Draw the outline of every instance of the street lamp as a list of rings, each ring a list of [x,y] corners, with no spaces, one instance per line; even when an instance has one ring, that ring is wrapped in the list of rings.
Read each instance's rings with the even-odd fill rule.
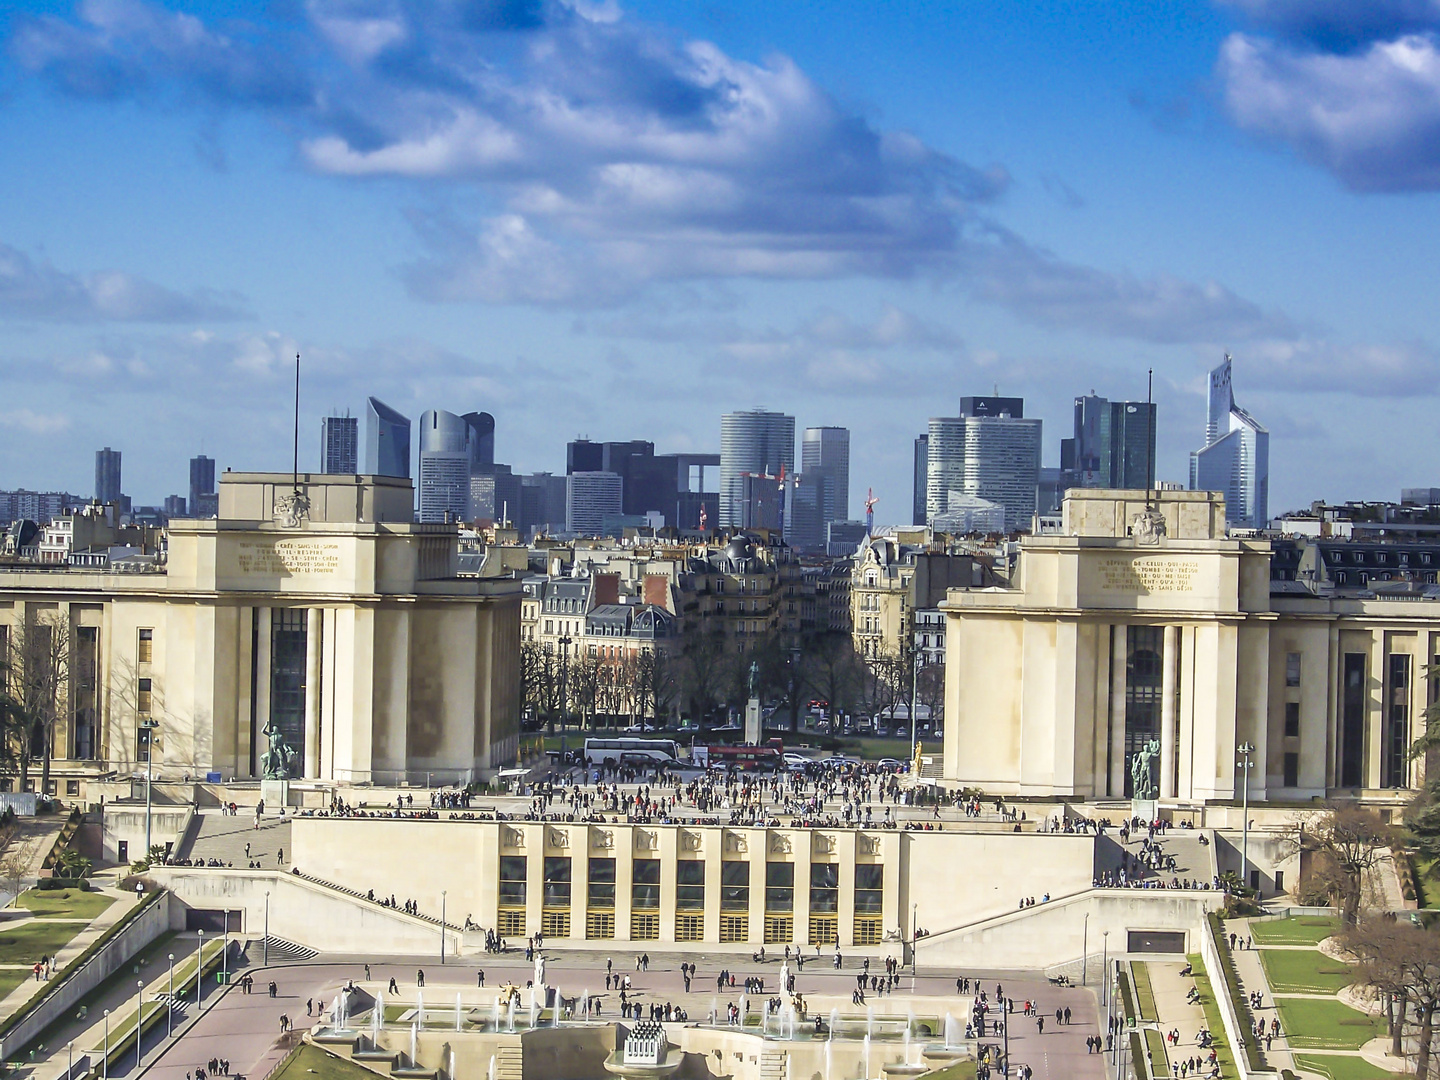
[[[566,732],[566,726],[568,711],[568,662],[569,650],[572,640],[568,635],[562,635],[558,640],[562,654],[562,690],[560,723],[561,733],[561,748],[562,764],[565,750]]]
[[[203,966],[203,929],[197,931],[197,963],[196,986],[196,1002],[198,1010],[201,1003],[203,988],[201,971]]]
[[[912,905],[912,980],[918,977],[918,902]]]
[[[920,649],[915,646],[913,639],[914,635],[912,630],[912,695],[909,710],[910,742],[910,756],[911,768],[917,770],[915,779],[918,783],[918,770],[915,763],[917,738],[917,724],[918,674],[923,655]]]
[[[440,941],[440,963],[443,967],[445,963],[446,942],[445,937],[446,915],[446,890],[442,890],[442,911]]]
[[[74,1074],[73,1047],[73,1039],[67,1045],[69,1062],[67,1070],[67,1080],[72,1080]]]
[[[1087,912],[1084,917],[1084,925],[1082,937],[1082,986],[1087,985],[1088,967],[1088,925],[1089,913]]]
[[[222,950],[222,983],[228,984],[228,922],[229,908],[224,911],[223,941]]]
[[[108,1080],[108,1041],[109,1021],[110,1010],[106,1009],[103,1014],[104,1020],[104,1030],[102,1056],[102,1080]]]
[[[169,1008],[167,1018],[167,1038],[173,1033],[174,987],[174,963],[175,957],[173,953],[168,954],[169,968],[169,993],[170,997]]]
[[[268,942],[269,938],[268,929],[270,891],[268,889],[265,893],[264,937],[263,935],[263,963],[268,965]]]
[[[138,727],[145,732],[144,742],[146,753],[146,827],[144,860],[148,862],[151,857],[152,834],[151,825],[153,766],[154,732],[159,725],[157,721],[148,716],[138,723]]]
[[[1236,750],[1243,758],[1236,765],[1242,769],[1242,863],[1241,884],[1242,888],[1247,886],[1249,877],[1248,864],[1248,776],[1252,766],[1251,757],[1255,750],[1251,743],[1242,743]]]
[[[1109,930],[1104,930],[1102,934],[1102,973],[1101,1004],[1109,1005],[1109,996],[1108,992],[1109,982],[1108,953],[1108,940]]]
[[[137,980],[137,1008],[136,1033],[136,1066],[137,1072],[141,1065],[141,1055],[143,1008],[143,990],[144,984],[143,980]]]

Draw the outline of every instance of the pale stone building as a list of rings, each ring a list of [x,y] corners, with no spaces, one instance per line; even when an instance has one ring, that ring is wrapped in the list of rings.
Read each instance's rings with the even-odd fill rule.
[[[1405,755],[1433,695],[1423,672],[1440,654],[1440,606],[1423,594],[1389,596],[1359,589],[1347,593],[1272,581],[1271,544],[1263,540],[1226,538],[1224,498],[1214,492],[1150,492],[1073,488],[1065,500],[1062,534],[1026,537],[1009,587],[951,590],[942,608],[947,618],[945,777],[996,792],[1095,799],[1128,798],[1147,766],[1135,759],[1155,744],[1147,775],[1163,804],[1235,799],[1242,796],[1238,746],[1253,745],[1250,800],[1303,799],[1349,790],[1373,799],[1400,798],[1422,781],[1423,766]]]
[[[168,563],[155,572],[122,574],[73,570],[0,572],[0,646],[45,625],[69,639],[70,653],[62,715],[53,732],[54,773],[62,794],[80,795],[86,778],[137,770],[151,749],[146,722],[154,722],[153,757],[160,774],[249,778],[260,775],[266,724],[275,724],[294,753],[291,777],[354,783],[465,779],[514,760],[518,746],[520,582],[456,577],[457,537],[455,525],[414,524],[412,483],[405,478],[299,474],[298,489],[309,500],[308,514],[285,514],[292,487],[290,475],[226,473],[220,478],[218,519],[173,521],[168,535]]]

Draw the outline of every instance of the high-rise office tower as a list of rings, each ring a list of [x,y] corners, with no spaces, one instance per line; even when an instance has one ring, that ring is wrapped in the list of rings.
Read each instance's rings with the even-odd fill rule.
[[[366,428],[366,449],[365,474],[410,478],[410,420],[373,396],[367,399]]]
[[[921,525],[928,523],[927,504],[928,461],[928,434],[923,434],[916,437],[914,442],[912,514],[912,524]]]
[[[566,531],[566,507],[567,485],[565,476],[557,476],[547,472],[520,476],[520,511],[512,516],[523,537],[528,537],[532,529],[540,529],[551,534]]]
[[[848,520],[850,431],[842,427],[812,427],[804,429],[802,441],[801,473],[808,478],[814,478],[818,486],[822,521]],[[818,539],[823,544],[823,527]]]
[[[215,461],[207,456],[199,455],[189,460],[189,494],[187,506],[190,517],[207,517],[216,511],[210,509],[218,503],[215,485]]]
[[[949,509],[950,493],[975,496],[1004,506],[1006,530],[1029,529],[1037,506],[1042,428],[1040,419],[1024,419],[1022,398],[962,398],[962,416],[930,419],[927,443],[927,516],[930,520]]]
[[[120,501],[122,489],[121,461],[122,456],[120,451],[113,450],[107,446],[96,453],[95,478],[95,501],[106,504]]]
[[[719,505],[720,527],[742,527],[746,517],[744,507],[744,473],[779,475],[782,469],[787,475],[794,472],[795,419],[789,415],[758,409],[724,414],[721,421],[720,495]]]
[[[470,520],[470,484],[472,472],[472,427],[462,416],[443,410],[428,410],[422,414],[420,424],[419,467],[419,519],[422,523]]]
[[[334,475],[356,475],[359,471],[358,438],[358,418],[350,416],[346,414],[322,418],[322,442],[321,473]]]
[[[606,515],[619,516],[623,508],[623,480],[617,473],[603,471],[583,471],[570,474],[567,478],[566,519],[569,531],[582,536],[599,536],[603,534]]]
[[[1207,399],[1207,426],[1205,447],[1191,454],[1190,489],[1220,491],[1225,495],[1227,523],[1241,527],[1264,528],[1268,521],[1268,431],[1234,401],[1232,383],[1232,359],[1227,353],[1222,363],[1211,371]]]
[[[1063,487],[1075,486],[1097,488],[1144,489],[1153,487],[1154,473],[1156,405],[1148,402],[1112,401],[1092,394],[1074,398],[1074,434],[1072,440],[1062,440],[1061,461]]]
[[[495,464],[494,447],[495,418],[487,412],[469,412],[462,417],[470,429],[470,443],[472,456],[471,465],[472,471],[481,471]]]

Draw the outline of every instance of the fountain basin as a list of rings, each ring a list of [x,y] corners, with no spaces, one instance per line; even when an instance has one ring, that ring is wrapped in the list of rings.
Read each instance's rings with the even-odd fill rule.
[[[603,1065],[607,1073],[628,1080],[662,1080],[677,1071],[683,1062],[684,1054],[673,1046],[667,1046],[664,1061],[657,1064],[624,1063],[622,1050],[613,1051],[604,1061]]]

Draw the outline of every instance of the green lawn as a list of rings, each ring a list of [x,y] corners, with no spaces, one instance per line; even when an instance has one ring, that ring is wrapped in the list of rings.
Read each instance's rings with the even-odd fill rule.
[[[115,898],[103,894],[69,889],[54,891],[42,891],[31,889],[21,894],[16,904],[41,916],[65,918],[78,918],[93,919],[111,906]]]
[[[940,1070],[928,1074],[927,1080],[974,1080],[977,1073],[977,1063],[969,1060],[962,1060],[954,1063]]]
[[[1275,998],[1281,1022],[1291,1047],[1299,1049],[1358,1049],[1367,1041],[1385,1033],[1385,1021],[1380,1017],[1361,1013],[1334,999]]]
[[[1206,973],[1202,957],[1198,953],[1187,956],[1194,975],[1194,981],[1200,995],[1202,1008],[1206,1018],[1206,1026],[1214,1037],[1214,1044],[1222,1077],[1233,1077],[1237,1074],[1226,1036],[1221,1013],[1215,995],[1215,991]]]
[[[43,955],[53,955],[85,927],[83,923],[47,922],[32,922],[0,929],[0,963],[34,963]]]
[[[33,976],[30,971],[22,969],[0,969],[0,1000],[9,995],[17,986],[28,980],[33,980]]]
[[[1298,1069],[1323,1075],[1332,1080],[1399,1080],[1403,1074],[1390,1073],[1373,1066],[1362,1058],[1340,1055],[1307,1055],[1297,1054],[1294,1059]]]
[[[1349,965],[1324,955],[1317,950],[1269,950],[1260,950],[1260,957],[1272,991],[1276,993],[1334,993],[1353,982],[1355,972]]]
[[[1170,1073],[1165,1037],[1158,1030],[1147,1028],[1144,1033],[1146,1048],[1150,1055],[1150,1059],[1153,1063],[1150,1069],[1153,1076],[1157,1078],[1167,1077]]]
[[[1141,1020],[1153,1021],[1157,1019],[1156,1008],[1150,979],[1146,963],[1142,961],[1134,961],[1130,964],[1137,1006]]]
[[[297,1053],[272,1080],[308,1080],[311,1076],[316,1080],[375,1080],[375,1073],[311,1044],[303,1044]],[[968,1080],[975,1075],[974,1062],[967,1062],[969,1069],[968,1077],[961,1073],[956,1073],[953,1080]],[[946,1078],[950,1080],[947,1069]]]
[[[1262,944],[1293,945],[1315,944],[1339,930],[1339,918],[1324,916],[1299,916],[1280,920],[1251,923],[1251,933],[1255,941]]]

